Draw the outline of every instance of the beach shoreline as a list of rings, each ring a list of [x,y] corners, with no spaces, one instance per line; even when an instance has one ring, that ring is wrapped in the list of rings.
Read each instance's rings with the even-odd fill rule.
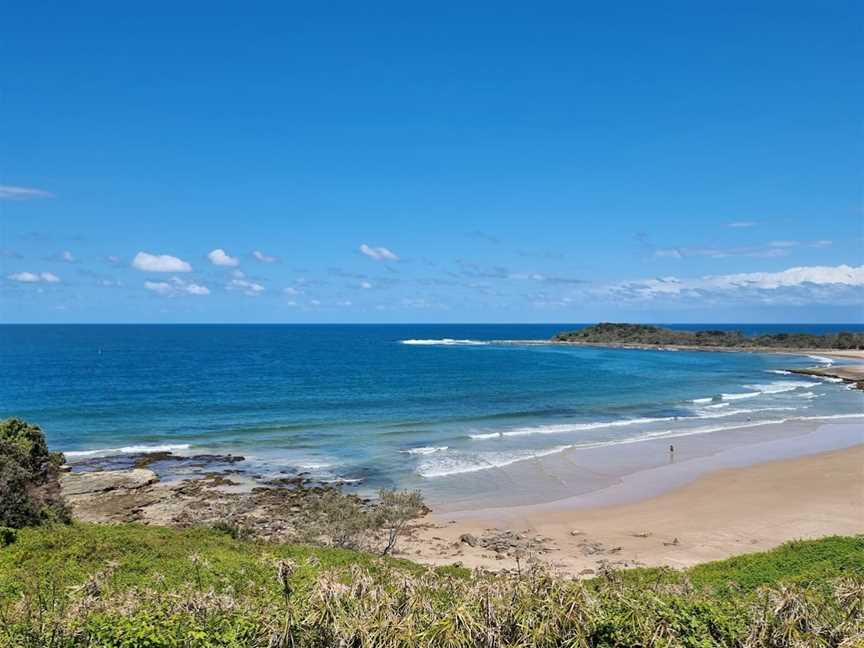
[[[493,569],[517,568],[519,562],[538,557],[569,576],[592,575],[605,567],[666,566],[681,568],[738,554],[769,549],[789,540],[864,533],[864,425],[859,423],[823,425],[808,434],[767,442],[765,450],[780,456],[766,460],[741,447],[696,460],[704,465],[691,467],[690,474],[671,487],[652,490],[658,470],[633,474],[606,488],[543,504],[434,513],[427,519],[428,526],[403,548],[412,559],[438,565],[457,561],[467,567]]]
[[[588,576],[608,567],[659,565],[680,567],[774,547],[791,539],[864,533],[864,412],[860,413],[747,421],[720,431],[715,426],[607,446],[569,447],[491,469],[451,476],[443,489],[429,480],[425,494],[434,512],[415,523],[410,537],[400,544],[399,554],[420,562],[498,569],[518,568],[521,561],[538,558],[570,576]],[[308,497],[340,485],[317,482],[303,475],[265,477],[241,470],[243,457],[214,455],[185,457],[164,451],[133,460],[132,466],[109,474],[114,457],[90,477],[70,476],[64,479],[65,491],[71,493],[77,517],[88,521],[183,525],[191,519],[212,520],[240,507],[250,510],[255,530],[262,538],[278,540],[292,527],[292,513],[305,512]],[[812,351],[813,358],[845,361],[806,368],[788,368],[789,372],[841,380],[861,389],[864,371],[864,351]],[[193,470],[181,479],[162,479],[152,470],[166,462]],[[686,350],[811,355],[805,350],[696,348]],[[531,344],[594,346],[577,343],[534,340]],[[645,345],[601,345],[616,348],[659,350]]]
[[[663,461],[634,470],[626,456],[621,464],[630,472],[614,474],[568,496],[503,507],[501,497],[490,506],[469,505],[450,510],[433,504],[432,512],[412,523],[408,536],[400,541],[396,555],[432,565],[460,564],[467,567],[495,570],[517,569],[527,561],[537,559],[568,576],[591,576],[608,567],[661,566],[681,568],[738,554],[769,549],[793,539],[864,534],[864,414],[861,420],[796,426],[778,425],[781,433],[754,443],[740,444],[732,437],[725,446],[710,444],[675,461]],[[165,454],[140,459],[133,468],[64,475],[62,484],[77,520],[106,523],[127,522],[173,526],[215,523],[231,511],[245,510],[250,530],[264,540],[289,541],[298,516],[307,515],[315,497],[333,487],[296,477],[272,480],[246,488],[234,470],[216,467],[232,458],[203,456],[196,460],[214,469],[194,479],[160,482],[149,459],[167,460]],[[646,442],[640,453],[663,452],[663,442]],[[522,472],[538,469],[529,463],[518,467]]]

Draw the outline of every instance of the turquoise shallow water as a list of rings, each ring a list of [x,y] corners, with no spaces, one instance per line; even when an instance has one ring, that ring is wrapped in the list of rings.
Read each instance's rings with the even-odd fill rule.
[[[256,473],[307,472],[320,479],[339,479],[371,486],[392,485],[424,487],[465,474],[501,468],[539,456],[551,456],[568,448],[613,447],[651,439],[676,439],[737,428],[756,434],[772,421],[834,420],[862,413],[862,394],[837,383],[784,374],[783,367],[818,364],[822,359],[759,354],[644,351],[548,346],[504,346],[485,343],[491,340],[546,338],[569,325],[215,326],[98,326],[0,326],[0,416],[22,416],[43,426],[53,447],[65,451],[71,460],[164,448],[187,454],[210,452],[242,454],[247,459],[239,466]],[[795,327],[737,326],[751,332]],[[832,327],[798,327],[822,332]]]

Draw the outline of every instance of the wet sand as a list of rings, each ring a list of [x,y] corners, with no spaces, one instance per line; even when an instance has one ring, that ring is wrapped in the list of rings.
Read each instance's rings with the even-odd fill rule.
[[[468,567],[516,568],[516,555],[523,562],[532,554],[572,575],[596,573],[605,564],[624,567],[640,565],[682,567],[739,554],[768,549],[793,539],[864,533],[864,422],[850,422],[817,426],[793,437],[782,437],[749,446],[734,446],[716,453],[633,473],[616,479],[606,487],[541,504],[435,513],[415,540],[404,545],[404,552],[411,558],[440,565],[459,561]]]

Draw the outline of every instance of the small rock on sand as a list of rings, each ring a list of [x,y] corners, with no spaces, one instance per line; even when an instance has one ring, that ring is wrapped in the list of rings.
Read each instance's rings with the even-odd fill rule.
[[[477,543],[477,538],[473,535],[469,533],[465,533],[459,536],[459,542],[467,544],[472,547],[475,547]]]

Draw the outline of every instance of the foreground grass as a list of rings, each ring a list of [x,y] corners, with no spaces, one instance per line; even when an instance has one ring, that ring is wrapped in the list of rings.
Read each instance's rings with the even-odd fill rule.
[[[209,528],[181,530],[131,525],[103,526],[77,524],[21,530],[15,542],[0,550],[0,646],[412,646],[820,646],[864,646],[864,537],[837,537],[789,543],[773,551],[702,565],[685,572],[657,569],[627,570],[581,583],[533,570],[519,577],[470,572],[460,568],[431,569],[403,560],[385,559],[345,550],[239,541]]]

